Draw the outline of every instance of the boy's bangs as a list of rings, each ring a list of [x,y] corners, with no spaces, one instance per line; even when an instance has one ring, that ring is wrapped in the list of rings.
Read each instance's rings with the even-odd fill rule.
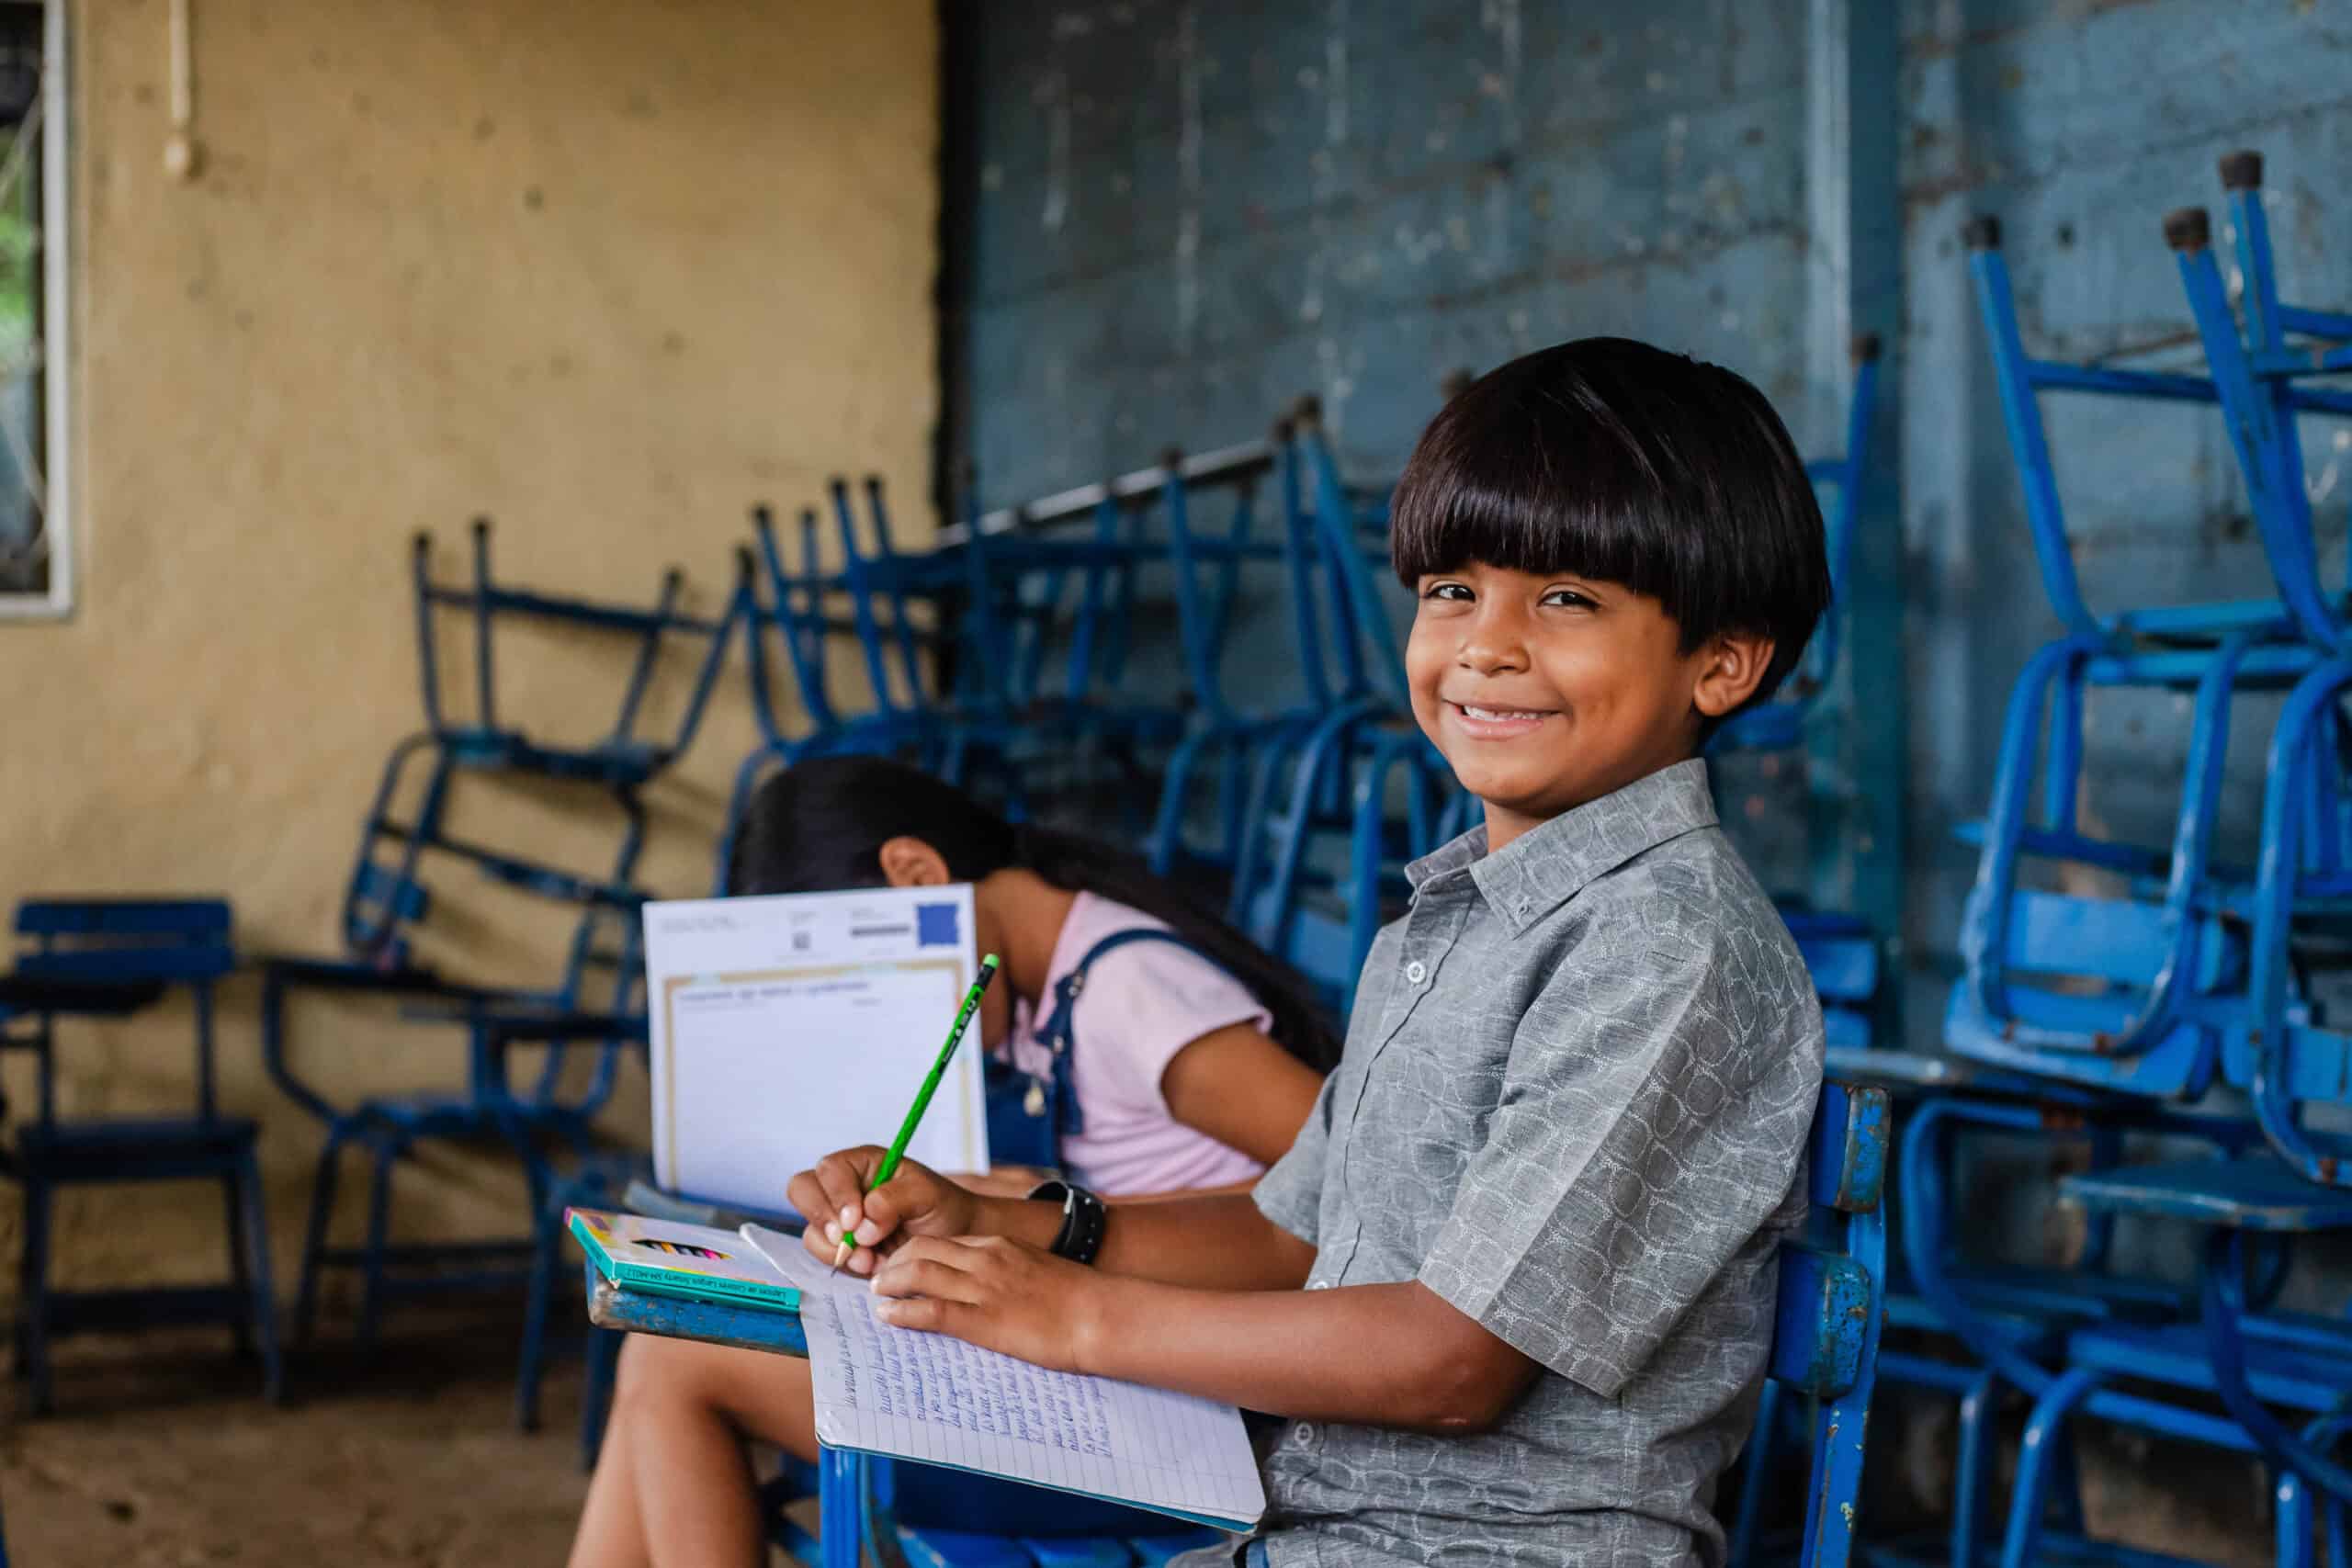
[[[1537,575],[1570,575],[1623,584],[1668,603],[1679,602],[1668,564],[1660,558],[1658,530],[1645,524],[1628,500],[1579,486],[1530,488],[1523,474],[1490,480],[1486,476],[1457,471],[1433,483],[1400,488],[1393,512],[1392,549],[1395,570],[1408,587],[1424,576],[1460,570],[1472,563]]]

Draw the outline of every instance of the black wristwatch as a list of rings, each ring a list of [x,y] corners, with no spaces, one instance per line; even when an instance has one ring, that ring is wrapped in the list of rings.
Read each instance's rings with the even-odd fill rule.
[[[1107,1207],[1098,1196],[1080,1186],[1060,1180],[1047,1180],[1027,1194],[1031,1201],[1058,1201],[1062,1206],[1062,1224],[1049,1248],[1053,1255],[1081,1264],[1091,1265],[1101,1250],[1106,1228]]]

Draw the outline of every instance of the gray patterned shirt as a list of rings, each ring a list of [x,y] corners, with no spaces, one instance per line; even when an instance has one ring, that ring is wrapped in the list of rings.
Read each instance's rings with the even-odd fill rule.
[[[1383,931],[1366,964],[1342,1059],[1293,1149],[1259,1184],[1255,1201],[1272,1221],[1318,1247],[1307,1289],[1416,1280],[1534,1360],[1543,1371],[1497,1426],[1483,1434],[1442,1436],[1346,1424],[1288,1423],[1264,1462],[1270,1508],[1261,1533],[1271,1568],[1305,1564],[1719,1564],[1724,1543],[1712,1511],[1715,1483],[1750,1427],[1771,1337],[1778,1238],[1803,1219],[1802,1161],[1823,1070],[1823,1024],[1805,967],[1779,915],[1717,826],[1702,760],[1673,765],[1538,827],[1492,855],[1478,829],[1414,865],[1409,914]],[[1200,1568],[1233,1560],[1221,1548],[1181,1560]]]

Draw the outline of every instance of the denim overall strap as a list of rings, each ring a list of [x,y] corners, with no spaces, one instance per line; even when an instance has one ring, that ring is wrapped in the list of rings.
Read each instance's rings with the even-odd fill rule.
[[[1042,1093],[1051,1109],[1057,1138],[1083,1132],[1083,1119],[1078,1104],[1070,1066],[1075,1044],[1074,1008],[1091,965],[1106,954],[1130,943],[1146,940],[1168,942],[1215,964],[1197,945],[1172,931],[1150,928],[1134,928],[1108,934],[1087,952],[1070,972],[1056,984],[1053,1003],[1038,1036],[1052,1053],[1047,1071],[1031,1092],[1033,1100]]]

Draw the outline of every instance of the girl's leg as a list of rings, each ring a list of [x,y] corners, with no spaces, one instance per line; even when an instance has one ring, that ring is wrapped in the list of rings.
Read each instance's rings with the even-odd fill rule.
[[[644,1525],[637,1502],[635,1469],[631,1453],[635,1427],[617,1408],[609,1414],[569,1562],[570,1568],[646,1568],[650,1562]]]
[[[817,1456],[809,1373],[803,1360],[686,1341],[632,1336],[624,1346],[609,1427],[572,1557],[573,1568],[617,1568],[621,1564],[765,1564],[768,1550],[745,1441],[763,1439],[811,1461]]]

